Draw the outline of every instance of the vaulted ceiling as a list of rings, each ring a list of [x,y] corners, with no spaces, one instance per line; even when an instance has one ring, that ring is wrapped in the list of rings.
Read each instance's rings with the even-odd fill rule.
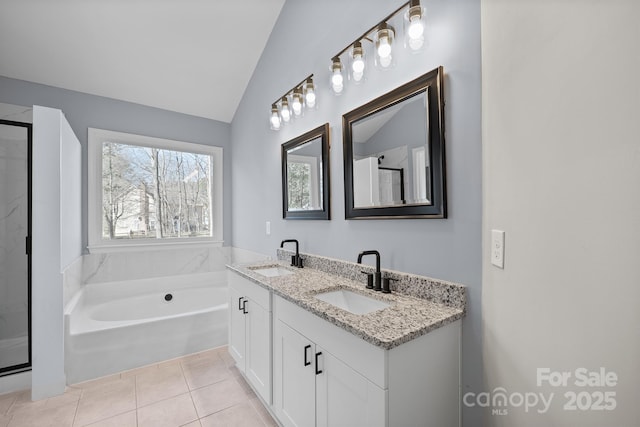
[[[173,111],[227,122],[231,121],[280,12],[285,0],[0,0],[0,75],[155,107]]]

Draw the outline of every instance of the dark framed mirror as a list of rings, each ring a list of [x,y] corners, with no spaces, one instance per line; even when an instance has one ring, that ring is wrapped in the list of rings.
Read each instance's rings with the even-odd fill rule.
[[[281,145],[282,173],[283,219],[330,220],[329,144],[329,123],[325,124]]]
[[[443,68],[439,67],[414,80],[343,115],[343,131],[345,187],[345,218],[350,219],[360,219],[446,218],[445,152],[444,127]]]

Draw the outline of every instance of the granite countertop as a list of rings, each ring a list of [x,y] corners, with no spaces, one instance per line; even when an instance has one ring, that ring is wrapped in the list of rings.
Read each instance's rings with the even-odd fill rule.
[[[351,279],[309,268],[298,269],[285,262],[268,261],[259,263],[226,265],[229,269],[316,315],[372,344],[385,349],[391,349],[463,317],[465,313],[464,308],[452,307],[424,299],[397,293],[384,294],[366,288],[364,281],[358,282]],[[340,289],[346,289],[392,304],[389,307],[363,315],[357,315],[315,298],[317,294]],[[267,277],[253,270],[275,266],[289,270],[295,274]]]

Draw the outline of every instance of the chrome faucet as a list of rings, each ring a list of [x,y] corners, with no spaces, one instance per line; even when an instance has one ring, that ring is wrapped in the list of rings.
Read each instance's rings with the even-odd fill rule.
[[[294,266],[299,268],[303,268],[303,261],[299,254],[299,242],[295,239],[286,239],[281,242],[280,248],[283,248],[284,244],[287,243],[295,243],[295,255],[291,255],[291,266]]]
[[[369,278],[368,282],[367,288],[371,288],[376,291],[381,291],[382,288],[381,285],[380,256],[379,252],[375,250],[369,250],[361,252],[358,256],[358,261],[357,259],[358,264],[361,264],[362,258],[365,255],[376,255],[376,268],[375,273],[370,273],[362,272],[369,275],[373,275],[373,284],[370,279]],[[367,276],[370,278],[372,276]]]

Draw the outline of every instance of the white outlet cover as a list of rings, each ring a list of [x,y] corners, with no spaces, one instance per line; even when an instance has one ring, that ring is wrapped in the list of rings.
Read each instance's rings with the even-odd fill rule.
[[[270,221],[266,221],[266,225],[265,232],[266,230],[266,235],[270,235],[271,233],[271,225]]]
[[[504,252],[505,232],[500,230],[492,230],[491,249],[491,263],[495,266],[500,268],[504,268]]]

